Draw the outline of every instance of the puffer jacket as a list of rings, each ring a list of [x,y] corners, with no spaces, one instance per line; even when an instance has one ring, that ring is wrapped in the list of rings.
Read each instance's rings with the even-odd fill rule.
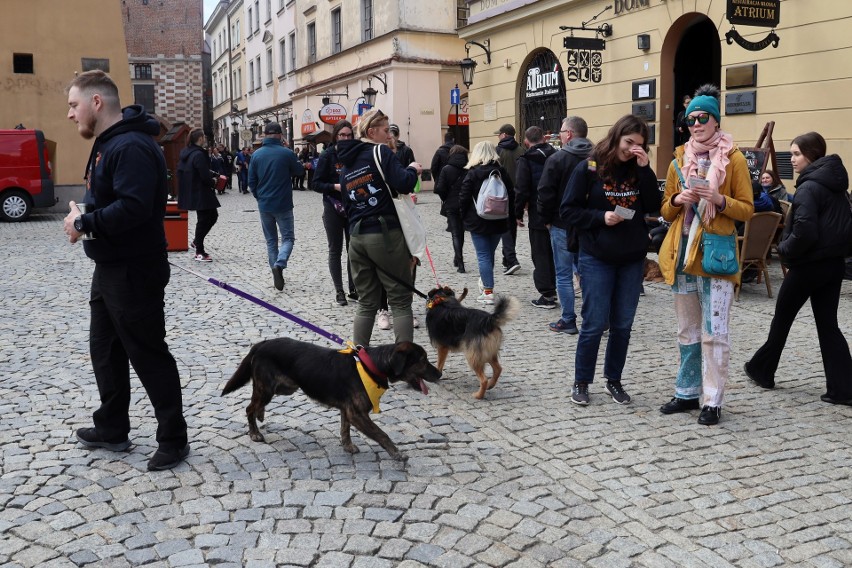
[[[708,229],[711,234],[729,235],[735,231],[735,221],[748,221],[754,214],[752,182],[745,158],[738,148],[734,147],[729,154],[729,161],[724,182],[718,191],[726,198],[726,205],[724,210],[716,214]],[[682,234],[686,208],[672,204],[673,197],[682,190],[674,165],[670,164],[667,174],[665,190],[661,210],[662,217],[667,221],[672,223],[658,253],[659,264],[663,277],[670,286],[674,283],[680,246],[687,243]],[[702,269],[703,254],[700,247],[701,237],[705,228],[702,222],[699,228],[690,251],[687,250],[685,272],[694,275],[723,279],[739,283],[740,273],[727,276],[706,274]],[[684,147],[680,146],[675,151],[675,158],[680,166],[683,166]]]
[[[809,164],[799,175],[796,185],[796,191],[789,222],[785,227],[778,249],[783,260],[789,267],[819,260],[846,256],[852,252],[852,214],[846,193],[849,183],[848,173],[838,155],[828,155]]]

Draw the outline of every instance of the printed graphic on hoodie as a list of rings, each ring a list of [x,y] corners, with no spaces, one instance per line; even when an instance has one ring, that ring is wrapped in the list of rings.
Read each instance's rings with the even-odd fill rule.
[[[375,207],[378,203],[377,194],[384,190],[383,184],[376,182],[371,166],[368,164],[348,173],[344,178],[345,184],[345,189],[352,204],[357,210],[364,210],[370,207]]]
[[[640,196],[640,190],[629,182],[620,182],[617,188],[608,183],[604,183],[603,190],[607,200],[614,206],[621,206],[630,209]]]

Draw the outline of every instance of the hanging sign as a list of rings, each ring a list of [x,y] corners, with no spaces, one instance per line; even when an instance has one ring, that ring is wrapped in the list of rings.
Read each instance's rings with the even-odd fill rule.
[[[318,113],[320,119],[323,123],[333,125],[342,120],[346,119],[347,115],[347,111],[344,106],[336,103],[330,103],[323,106]]]
[[[780,23],[780,8],[781,0],[727,0],[727,9],[726,16],[732,25],[740,25],[775,28]]]
[[[727,44],[730,45],[735,42],[745,49],[752,51],[759,51],[765,49],[771,44],[775,49],[779,46],[780,38],[774,31],[769,33],[765,38],[757,42],[754,42],[747,40],[740,35],[736,29],[732,29],[725,34]]]
[[[569,82],[587,82],[600,83],[602,80],[602,55],[600,51],[594,51],[583,49],[569,49],[567,52],[567,78]]]
[[[313,133],[317,130],[317,126],[314,121],[312,113],[310,109],[306,109],[303,113],[302,117],[301,132],[303,136]]]

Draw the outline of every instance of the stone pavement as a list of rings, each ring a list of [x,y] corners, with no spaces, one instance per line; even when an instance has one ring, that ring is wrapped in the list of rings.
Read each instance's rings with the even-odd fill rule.
[[[338,414],[299,395],[275,398],[267,409],[266,445],[249,441],[244,410],[250,396],[248,388],[221,398],[221,387],[255,341],[285,335],[333,347],[328,341],[185,272],[173,269],[167,304],[168,339],[181,371],[192,452],[186,463],[169,472],[148,473],[145,462],[155,449],[152,408],[136,380],[131,412],[133,446],[127,454],[85,450],[73,438],[74,429],[89,425],[98,400],[87,349],[87,295],[92,269],[80,246],[69,246],[61,230],[61,214],[47,213],[22,224],[0,224],[0,531],[0,566],[124,566],[510,567],[852,566],[852,409],[819,402],[825,383],[812,315],[807,308],[794,326],[773,392],[751,386],[740,371],[744,361],[765,337],[774,306],[762,285],[748,284],[733,312],[732,374],[720,426],[697,426],[697,414],[662,416],[657,408],[672,396],[677,347],[671,294],[663,284],[648,284],[639,308],[624,381],[634,403],[624,407],[614,404],[596,381],[589,408],[569,403],[576,338],[547,331],[557,312],[530,307],[533,291],[526,229],[520,231],[519,255],[524,268],[516,276],[497,276],[497,291],[514,293],[525,305],[518,319],[507,326],[503,378],[482,402],[471,398],[476,382],[460,354],[451,355],[443,379],[426,397],[411,390],[391,389],[376,420],[409,457],[407,464],[393,461],[376,444],[355,433],[361,453],[351,456],[340,448]],[[208,239],[213,264],[192,263],[189,253],[171,253],[171,261],[227,282],[346,338],[350,333],[353,308],[336,306],[327,268],[319,195],[296,192],[297,239],[283,294],[274,291],[253,197],[231,193],[222,197],[221,218]],[[477,276],[472,245],[466,242],[467,275],[453,272],[451,247],[434,194],[422,193],[420,209],[431,231],[430,247],[441,280],[454,287],[476,289]],[[839,313],[847,339],[852,338],[852,283],[844,283]],[[426,266],[418,272],[418,286],[425,291],[435,282]],[[374,343],[392,342],[392,332],[374,331]],[[424,328],[414,331],[418,343],[429,344]],[[781,281],[776,262],[772,282],[776,291]],[[415,312],[423,322],[424,306],[418,299]]]

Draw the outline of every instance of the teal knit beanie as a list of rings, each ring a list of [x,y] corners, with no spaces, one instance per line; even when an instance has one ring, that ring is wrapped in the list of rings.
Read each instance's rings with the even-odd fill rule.
[[[715,97],[707,95],[699,95],[692,99],[685,112],[685,116],[689,116],[692,112],[697,111],[705,112],[713,116],[718,123],[720,123],[720,118],[719,101]]]

